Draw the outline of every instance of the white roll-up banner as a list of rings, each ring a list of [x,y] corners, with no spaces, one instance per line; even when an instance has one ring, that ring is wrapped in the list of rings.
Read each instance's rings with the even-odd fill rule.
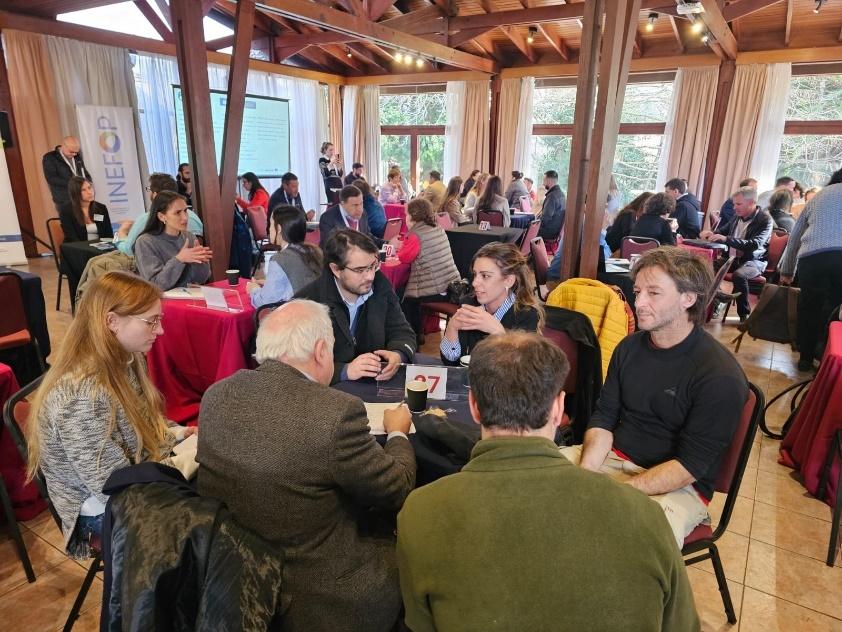
[[[15,202],[11,187],[11,183],[6,160],[5,151],[0,151],[0,265],[16,265],[27,264],[21,233],[17,216]]]
[[[115,230],[124,220],[133,220],[145,211],[143,189],[139,167],[132,109],[128,107],[81,105],[76,107],[80,141],[85,165],[92,176],[96,201],[106,205]]]

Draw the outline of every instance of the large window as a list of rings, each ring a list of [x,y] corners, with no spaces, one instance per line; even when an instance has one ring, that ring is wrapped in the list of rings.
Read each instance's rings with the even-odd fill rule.
[[[381,150],[380,181],[384,183],[389,166],[396,164],[416,188],[422,177],[434,169],[439,171],[443,169],[444,147],[444,137],[446,118],[446,97],[443,91],[438,92],[398,93],[380,94]]]
[[[642,192],[654,190],[662,138],[671,103],[673,85],[671,81],[654,81],[645,83],[631,83],[627,85],[614,161],[613,173],[625,202]],[[566,191],[572,138],[572,126],[575,108],[576,90],[574,86],[536,87],[533,103],[533,131],[531,161],[531,173],[538,178],[546,171],[552,169],[559,173],[561,187]]]
[[[842,167],[842,74],[810,74],[792,76],[785,129],[778,167],[778,177],[787,176],[794,178],[806,188],[825,185],[834,171]]]

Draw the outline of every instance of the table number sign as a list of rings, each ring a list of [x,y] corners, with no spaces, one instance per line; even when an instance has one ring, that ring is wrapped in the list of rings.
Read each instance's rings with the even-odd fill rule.
[[[383,249],[387,258],[389,258],[394,257],[396,252],[395,247],[391,244],[384,244]]]
[[[448,368],[444,367],[411,365],[406,366],[406,384],[415,380],[424,381],[429,384],[428,399],[442,400],[446,399],[446,389]]]
[[[489,221],[481,221],[479,224],[479,230],[483,231],[487,231],[490,230],[491,226]]]

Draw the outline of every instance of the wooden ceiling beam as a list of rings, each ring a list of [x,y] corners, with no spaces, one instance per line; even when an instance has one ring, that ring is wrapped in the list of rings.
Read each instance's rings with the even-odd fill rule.
[[[406,49],[449,65],[489,73],[495,73],[499,71],[497,64],[492,61],[423,39],[368,20],[360,17],[347,14],[303,0],[259,0],[261,10],[292,19],[328,30],[357,36],[381,45]]]
[[[499,28],[525,57],[532,63],[536,63],[537,59],[537,54],[521,32],[512,26],[500,26]]]
[[[389,72],[390,68],[380,63],[380,61],[367,49],[362,44],[356,43],[351,43],[347,45],[350,49],[355,57],[361,59],[366,63],[379,69],[385,72]]]
[[[699,0],[706,11],[698,16],[705,24],[709,32],[715,41],[712,43],[721,48],[726,59],[736,59],[738,48],[736,40],[728,25],[716,0]]]
[[[378,24],[389,27],[406,33],[417,34],[426,33],[447,32],[447,25],[445,21],[445,15],[439,6],[432,5],[404,15],[384,20]]]
[[[282,47],[304,46],[311,45],[344,44],[351,42],[360,41],[359,37],[332,32],[312,33],[303,33],[285,32],[276,36],[276,45]]]
[[[787,0],[787,7],[786,18],[785,31],[784,46],[789,47],[791,39],[792,26],[793,16],[793,0]]]
[[[678,26],[677,20],[674,16],[669,16],[669,20],[671,27],[672,31],[677,43],[677,52],[681,54],[685,53],[685,48],[683,40]]]
[[[449,36],[447,40],[449,46],[454,47],[461,46],[467,43],[467,42],[492,31],[494,27],[481,27],[477,29],[468,29],[457,32]]]
[[[375,21],[379,20],[386,11],[394,5],[395,0],[368,0],[367,15],[370,20]]]
[[[163,40],[170,43],[174,43],[174,37],[172,32],[168,25],[163,21],[147,0],[134,0],[135,5]]]
[[[545,22],[555,22],[567,20],[581,19],[584,14],[584,1],[571,4],[559,4],[555,5],[493,12],[483,14],[461,15],[450,18],[449,25],[451,32],[470,28],[478,28],[483,26],[496,27],[504,25],[527,25]],[[641,10],[656,12],[666,14],[677,15],[675,4],[670,4],[662,0],[644,0]]]
[[[235,35],[231,35],[207,41],[206,45],[209,50],[217,50],[229,47],[235,45]]]
[[[207,16],[214,7],[216,3],[216,0],[202,0],[202,15]]]
[[[172,30],[172,25],[171,14],[169,5],[166,0],[151,0],[155,2],[159,9],[164,21],[167,25],[170,30]]]
[[[568,62],[570,59],[570,55],[569,50],[563,39],[560,37],[553,37],[542,23],[536,25],[538,31],[546,40],[549,45],[559,54],[563,61]]]
[[[729,22],[762,10],[783,0],[742,0],[739,2],[730,4],[725,7],[721,12],[726,22]]]

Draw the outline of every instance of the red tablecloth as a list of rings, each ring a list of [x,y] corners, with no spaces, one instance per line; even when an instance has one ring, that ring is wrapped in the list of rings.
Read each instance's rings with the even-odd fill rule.
[[[703,248],[681,243],[683,244],[678,244],[678,247],[686,250],[700,257],[713,263],[717,251],[707,248]]]
[[[402,220],[401,229],[401,234],[405,233],[407,229],[406,224],[406,206],[402,204],[385,204],[384,209],[387,220],[395,218],[399,218]]]
[[[830,325],[828,342],[820,368],[808,392],[790,429],[782,443],[780,462],[800,471],[805,486],[811,494],[816,495],[823,468],[835,431],[842,427],[842,322],[835,322]],[[838,460],[832,469],[824,501],[833,506],[840,466]]]
[[[246,292],[246,281],[241,278],[238,290],[244,311],[234,313],[206,308],[203,301],[163,299],[164,332],[155,342],[147,357],[151,379],[163,395],[168,417],[175,422],[193,424],[197,421],[201,396],[214,383],[249,365],[248,343],[254,333],[253,316],[254,312]],[[225,289],[230,288],[225,280],[211,285]]]
[[[41,499],[35,483],[25,484],[26,467],[10,435],[4,427],[0,427],[0,472],[12,502],[15,515],[18,521],[30,520],[46,509],[46,503]],[[12,369],[4,364],[0,364],[0,411],[8,399],[20,389]],[[2,520],[2,510],[0,510],[0,520]]]
[[[396,292],[403,289],[406,285],[408,281],[411,269],[411,264],[402,263],[397,259],[392,259],[383,263],[380,269],[383,274],[390,282]]]

